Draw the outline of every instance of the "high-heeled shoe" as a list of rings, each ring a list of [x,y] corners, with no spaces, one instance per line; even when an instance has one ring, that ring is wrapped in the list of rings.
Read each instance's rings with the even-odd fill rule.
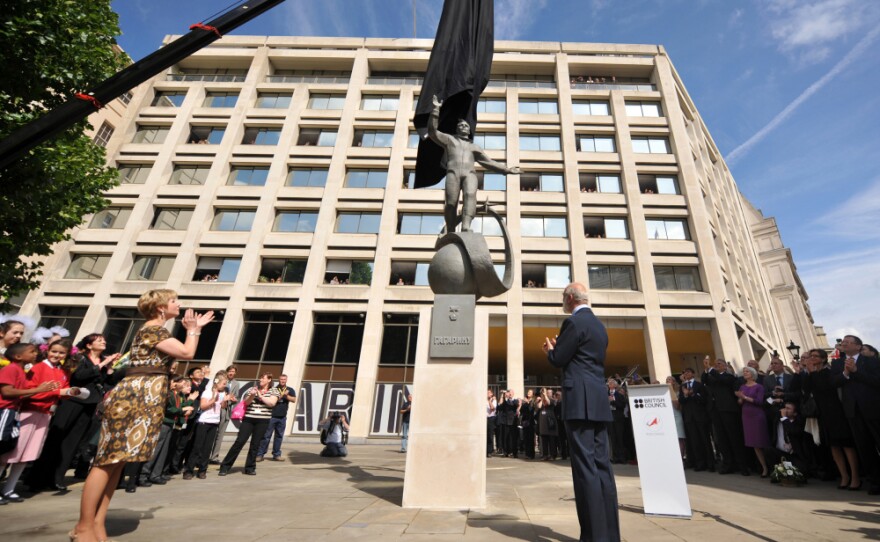
[[[851,491],[859,491],[862,489],[862,485],[861,481],[858,485],[858,486],[847,488]]]
[[[838,486],[837,487],[838,490],[847,490],[849,487],[850,483],[848,480],[847,482],[843,482]]]
[[[762,472],[760,476],[762,479],[767,478],[769,476],[769,472],[765,471],[766,472]]]

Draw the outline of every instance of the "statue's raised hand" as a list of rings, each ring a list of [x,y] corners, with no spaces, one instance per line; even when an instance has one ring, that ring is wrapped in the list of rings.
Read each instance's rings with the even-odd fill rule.
[[[442,106],[443,102],[443,101],[439,99],[436,95],[432,95],[432,102],[434,107],[438,109]]]
[[[519,167],[512,167],[508,169],[508,173],[510,174],[514,174],[518,175],[522,173],[522,169]]]

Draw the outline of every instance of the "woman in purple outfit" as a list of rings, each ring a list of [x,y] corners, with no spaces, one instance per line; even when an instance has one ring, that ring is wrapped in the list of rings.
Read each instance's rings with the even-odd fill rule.
[[[761,478],[767,477],[769,472],[762,448],[770,446],[766,417],[762,403],[764,395],[764,387],[757,383],[757,372],[752,367],[743,367],[743,377],[745,382],[735,394],[738,398],[738,402],[742,405],[742,415],[745,446],[753,449],[762,468]]]

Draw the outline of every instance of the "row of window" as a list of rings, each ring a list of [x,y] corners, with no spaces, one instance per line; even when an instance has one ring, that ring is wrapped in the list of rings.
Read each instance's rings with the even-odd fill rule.
[[[561,152],[561,141],[559,135],[522,133],[519,138],[520,150]],[[395,132],[388,130],[355,130],[352,145],[356,147],[379,148],[391,148]],[[618,152],[614,135],[577,134],[576,146],[577,152]],[[331,147],[336,145],[337,134],[335,130],[323,128],[302,128],[295,145],[302,146],[322,146]],[[253,145],[276,145],[280,142],[281,127],[246,127],[240,144]],[[633,152],[641,154],[671,154],[669,139],[663,136],[631,136]],[[225,133],[225,126],[192,125],[186,144],[220,144]],[[138,124],[132,143],[162,144],[170,131],[170,126]],[[501,133],[475,133],[474,142],[485,150],[506,150],[506,136]],[[419,138],[417,132],[411,132],[408,139],[408,148],[418,148]]]
[[[525,172],[520,175],[520,191],[564,192],[564,178],[562,173],[537,172]],[[344,185],[351,188],[387,188],[388,171],[381,169],[347,169]],[[235,166],[231,168],[226,184],[230,186],[264,186],[268,180],[269,166]],[[579,177],[580,192],[622,193],[620,175],[581,173]],[[325,187],[328,177],[328,168],[297,168],[289,168],[285,185],[301,187]],[[664,175],[639,174],[638,178],[641,192],[651,194],[681,194],[676,176]],[[207,181],[211,165],[175,165],[168,184],[177,185],[204,185]],[[152,166],[143,164],[125,164],[119,166],[120,180],[122,184],[144,184]],[[507,180],[505,175],[478,171],[479,190],[507,191]],[[406,170],[404,188],[412,188],[414,184],[414,170]],[[446,183],[444,179],[430,188],[443,189]]]
[[[323,283],[333,285],[368,285],[372,283],[373,261],[327,259]],[[256,283],[302,284],[308,260],[302,258],[263,258]],[[637,290],[635,267],[631,265],[589,265],[589,287],[596,289]],[[522,286],[526,288],[563,288],[571,282],[570,265],[561,265],[522,263]],[[657,289],[673,291],[701,291],[702,287],[697,266],[654,266]],[[199,257],[192,280],[207,282],[235,282],[240,266],[240,258],[216,257]],[[135,255],[133,265],[128,275],[128,280],[164,281],[169,279],[176,256]],[[110,259],[110,255],[76,254],[64,278],[84,280],[98,280],[102,278]],[[392,261],[390,285],[409,286],[428,286],[428,262]],[[503,272],[503,265],[497,264],[496,271],[500,276]]]
[[[423,213],[408,213],[402,212],[398,214],[397,233],[407,235],[439,235],[446,224],[443,215]],[[627,219],[623,217],[584,216],[583,221],[584,234],[586,238],[629,239]],[[568,237],[566,217],[522,216],[519,222],[522,237]],[[334,233],[352,233],[379,234],[381,213],[373,212],[338,212]],[[217,208],[210,229],[214,231],[233,231],[246,232],[252,229],[257,209]],[[318,215],[317,211],[295,210],[278,210],[275,215],[272,231],[311,233],[315,231]],[[689,232],[686,219],[648,218],[646,224],[648,239],[689,240]],[[149,229],[160,230],[186,230],[194,212],[192,208],[157,207]],[[96,213],[89,226],[95,229],[124,229],[131,212],[131,208],[111,207]],[[476,217],[472,224],[473,231],[489,236],[500,236],[502,232],[499,223],[492,218]]]
[[[360,109],[367,111],[398,111],[400,98],[398,94],[364,94],[360,102]],[[523,114],[559,114],[559,108],[556,99],[542,99],[520,98],[518,102],[518,113]],[[345,94],[337,93],[313,93],[309,94],[308,109],[317,110],[343,110],[345,101]],[[606,100],[572,100],[573,115],[610,116],[610,103]],[[286,109],[290,107],[293,92],[259,92],[255,102],[256,108]],[[635,117],[662,117],[659,101],[625,101],[626,116]],[[239,92],[228,92],[208,91],[202,105],[211,108],[229,108],[236,106]],[[165,107],[181,107],[188,92],[182,90],[166,91],[158,90],[155,94],[150,106]],[[477,108],[477,113],[506,113],[507,101],[502,98],[480,98]],[[414,99],[413,104],[414,110],[418,100]]]

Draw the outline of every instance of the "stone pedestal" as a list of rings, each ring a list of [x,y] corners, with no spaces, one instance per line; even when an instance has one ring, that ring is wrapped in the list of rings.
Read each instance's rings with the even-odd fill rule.
[[[477,509],[486,507],[486,396],[488,381],[488,314],[484,308],[477,307],[475,316],[474,353],[473,359],[438,359],[429,357],[430,327],[432,307],[421,310],[414,384],[414,397],[411,415],[403,494],[403,508],[456,509]]]

